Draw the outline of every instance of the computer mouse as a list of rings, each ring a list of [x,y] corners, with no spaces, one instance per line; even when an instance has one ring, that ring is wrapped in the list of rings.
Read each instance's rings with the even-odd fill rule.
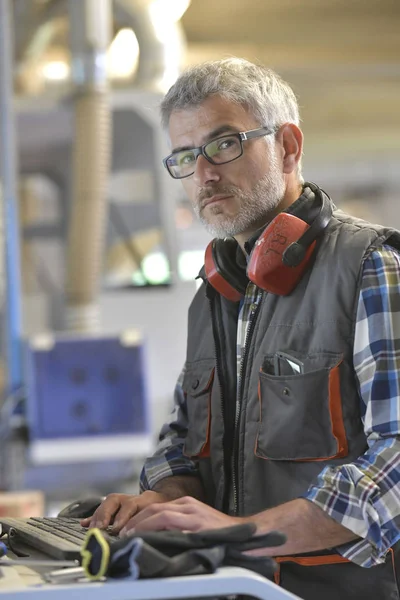
[[[80,518],[84,518],[92,516],[95,511],[102,502],[104,498],[100,496],[95,496],[81,499],[73,502],[68,505],[59,512],[58,517]]]

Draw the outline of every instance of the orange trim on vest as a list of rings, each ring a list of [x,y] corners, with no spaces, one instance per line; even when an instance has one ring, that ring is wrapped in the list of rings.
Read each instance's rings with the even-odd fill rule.
[[[390,548],[389,551],[391,556],[392,566],[393,571],[394,579],[397,585],[397,579],[396,570],[395,557],[393,548]]]
[[[340,555],[332,554],[334,555],[307,556],[289,556],[275,557],[274,559],[277,563],[292,562],[304,566],[316,566],[333,564],[346,563],[350,563],[349,559],[345,558]]]
[[[337,452],[333,455],[328,457],[292,459],[296,461],[309,462],[315,462],[324,461],[344,457],[348,455],[348,444],[345,431],[343,419],[342,406],[340,387],[340,373],[339,369],[342,362],[341,360],[329,373],[329,385],[328,390],[329,396],[329,409],[332,432],[337,444]]]
[[[280,579],[281,563],[291,562],[307,567],[327,565],[348,563],[352,562],[347,559],[339,555],[322,555],[318,556],[311,556],[307,557],[297,556],[290,556],[274,557],[275,562],[278,563],[278,567],[274,573],[274,581],[276,585],[280,585]]]
[[[330,371],[329,378],[329,406],[333,436],[334,436],[337,442],[337,457],[343,457],[348,455],[348,445],[343,420],[340,386],[339,368],[342,361]]]
[[[211,401],[212,385],[215,373],[215,368],[213,368],[208,382],[207,383],[206,389],[209,389],[208,400],[208,415],[206,435],[206,440],[200,451],[198,455],[199,458],[210,458],[210,442],[211,420]]]

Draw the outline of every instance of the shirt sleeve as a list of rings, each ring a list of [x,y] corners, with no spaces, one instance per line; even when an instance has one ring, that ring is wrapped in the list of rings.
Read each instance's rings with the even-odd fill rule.
[[[174,397],[174,405],[169,419],[162,428],[159,437],[159,442],[156,450],[152,457],[147,458],[140,476],[140,491],[151,490],[157,482],[167,477],[178,475],[198,475],[198,463],[183,454],[183,448],[188,426],[188,418],[185,393],[182,388],[182,384],[185,371],[185,366],[179,377],[175,388]]]
[[[371,567],[384,562],[386,553],[400,538],[400,298],[400,256],[393,248],[383,247],[371,253],[364,263],[356,321],[353,362],[359,385],[363,426],[367,437],[368,449],[364,454],[352,463],[336,467],[325,467],[304,497],[313,502],[339,523],[355,533],[360,539],[338,547],[337,551],[343,556],[363,567]]]

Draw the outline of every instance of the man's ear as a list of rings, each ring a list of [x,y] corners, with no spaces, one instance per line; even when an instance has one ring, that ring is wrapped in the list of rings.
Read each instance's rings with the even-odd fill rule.
[[[302,157],[303,141],[303,133],[295,124],[289,123],[285,123],[279,130],[276,135],[276,141],[281,146],[283,154],[282,158],[283,164],[283,172],[289,174],[295,171]]]

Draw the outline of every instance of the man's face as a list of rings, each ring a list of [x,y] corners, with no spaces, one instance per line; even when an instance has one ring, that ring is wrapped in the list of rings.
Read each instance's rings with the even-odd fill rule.
[[[282,159],[275,151],[275,143],[267,144],[265,138],[262,137],[243,142],[243,155],[232,162],[220,165],[213,165],[202,156],[197,157],[195,173],[181,182],[193,206],[195,213],[209,232],[214,236],[221,237],[251,234],[257,229],[267,223],[285,193],[285,181],[282,169]],[[258,123],[245,107],[228,101],[219,96],[211,96],[197,108],[173,111],[170,118],[169,129],[172,149],[198,147],[218,137],[234,132],[241,132],[259,128],[262,124]]]

